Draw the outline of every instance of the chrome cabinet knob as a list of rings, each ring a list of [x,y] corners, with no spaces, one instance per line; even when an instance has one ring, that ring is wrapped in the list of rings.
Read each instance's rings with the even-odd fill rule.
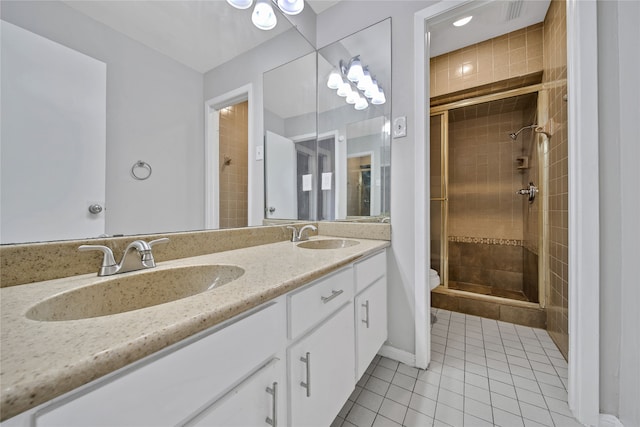
[[[103,207],[101,205],[97,204],[93,204],[88,207],[88,211],[92,214],[98,214],[102,212],[103,211]]]

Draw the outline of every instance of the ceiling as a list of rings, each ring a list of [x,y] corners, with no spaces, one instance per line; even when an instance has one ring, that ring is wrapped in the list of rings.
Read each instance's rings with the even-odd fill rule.
[[[430,44],[430,56],[434,57],[457,49],[502,35],[543,21],[550,4],[550,0],[479,0],[465,6],[461,7],[437,20],[429,22]],[[470,15],[474,16],[467,25],[460,27],[453,26],[453,22],[461,18]]]

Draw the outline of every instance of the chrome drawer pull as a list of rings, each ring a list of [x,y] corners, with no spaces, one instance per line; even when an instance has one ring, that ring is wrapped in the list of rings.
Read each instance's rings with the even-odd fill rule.
[[[327,303],[333,299],[340,295],[345,291],[341,290],[337,290],[339,291],[332,290],[332,294],[330,296],[326,297],[322,296],[321,298],[322,302],[326,304]]]
[[[278,405],[277,401],[278,401],[277,395],[278,391],[277,386],[278,388],[278,383],[274,381],[272,387],[266,387],[266,392],[273,396],[272,403],[272,418],[268,417],[266,418],[265,422],[273,427],[277,427],[277,411]]]
[[[368,300],[361,306],[365,308],[365,319],[362,320],[363,323],[365,323],[367,329],[368,328],[370,327],[369,322],[369,300]]]
[[[310,354],[311,353],[307,352],[305,357],[301,357],[300,360],[301,361],[306,364],[306,382],[300,382],[300,385],[306,389],[306,396],[309,397],[311,396],[311,381],[310,362],[311,364],[310,358]]]

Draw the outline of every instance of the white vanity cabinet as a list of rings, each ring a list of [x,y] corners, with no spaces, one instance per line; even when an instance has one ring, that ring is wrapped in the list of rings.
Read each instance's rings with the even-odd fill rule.
[[[288,353],[289,385],[289,426],[329,426],[356,385],[352,375],[355,361],[353,311],[353,270],[350,266],[288,295],[290,338],[298,338],[303,331],[311,330],[301,338],[289,346]]]
[[[285,368],[286,364],[284,360],[276,357],[261,367],[240,384],[184,425],[190,427],[211,427],[215,426],[234,427],[265,426],[269,425],[276,427],[286,425],[286,413],[285,409],[286,397],[285,379],[286,375]]]
[[[175,426],[189,420],[206,408],[229,394],[228,390],[237,387],[241,380],[273,357],[284,345],[285,317],[284,302],[277,301],[198,335],[120,370],[104,379],[87,385],[45,406],[34,414],[35,426],[94,426],[134,425],[139,426]],[[272,400],[265,394],[265,402]],[[261,412],[261,416],[266,417],[268,413]]]
[[[387,338],[387,292],[386,269],[386,251],[355,264],[356,286],[355,309],[356,381],[361,377]]]

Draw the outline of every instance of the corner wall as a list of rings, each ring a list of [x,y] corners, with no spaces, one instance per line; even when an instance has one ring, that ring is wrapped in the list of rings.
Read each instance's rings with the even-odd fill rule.
[[[414,112],[414,94],[413,17],[414,13],[436,3],[436,1],[385,1],[368,2],[366,13],[362,13],[362,1],[343,1],[318,15],[317,26],[317,46],[321,48],[380,21],[388,17],[392,17],[392,117],[407,116],[407,137],[391,140],[391,201],[392,245],[388,259],[389,314],[388,344],[411,355],[415,355],[415,305],[414,288],[415,284],[414,245],[414,216],[416,201],[414,197],[415,181],[414,161],[415,153],[415,145],[424,141],[415,141],[413,127],[415,123]]]

